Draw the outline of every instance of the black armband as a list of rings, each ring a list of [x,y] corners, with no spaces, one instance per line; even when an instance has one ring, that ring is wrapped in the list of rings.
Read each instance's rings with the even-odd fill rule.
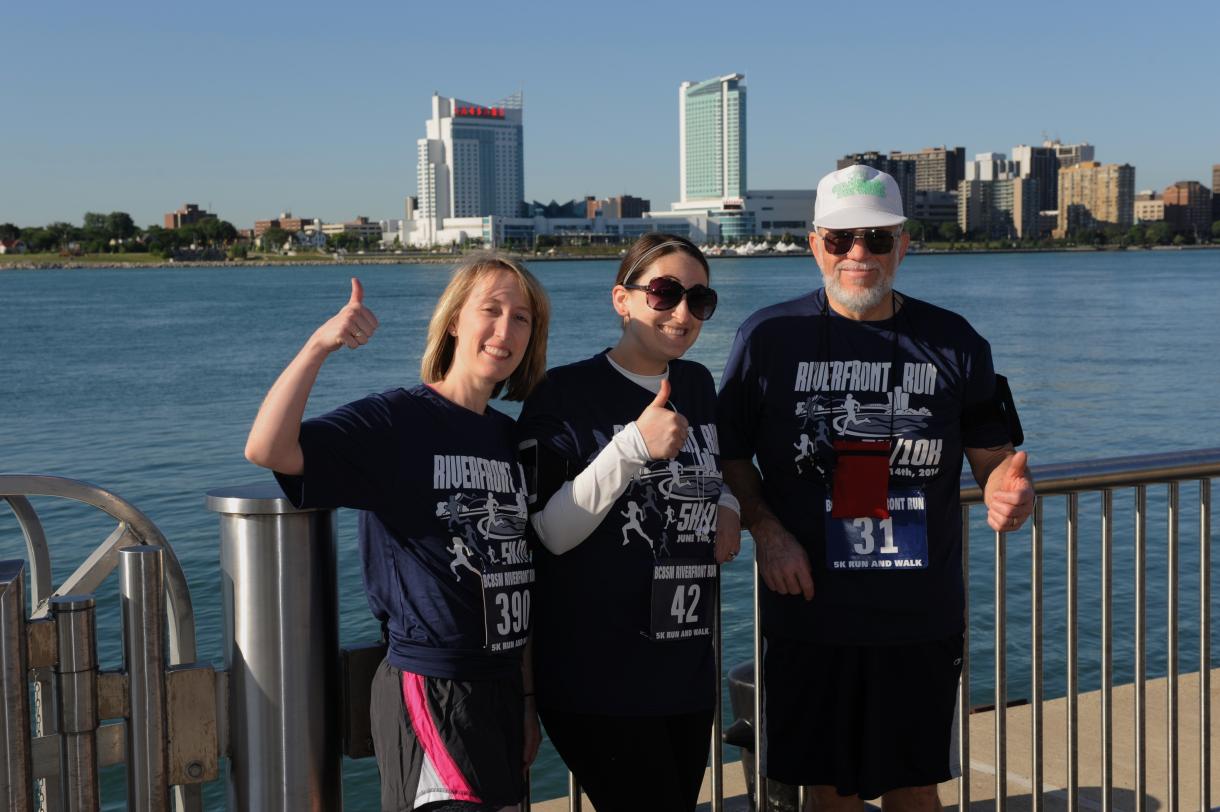
[[[1024,443],[1023,430],[1007,378],[1003,375],[995,374],[996,385],[992,398],[963,412],[961,419],[961,428],[965,431],[997,421],[1005,427],[1012,445],[1017,448]]]
[[[522,441],[518,447],[519,459],[524,471],[528,503],[531,509],[541,509],[565,482],[574,479],[579,470],[565,457],[547,445],[535,439]]]

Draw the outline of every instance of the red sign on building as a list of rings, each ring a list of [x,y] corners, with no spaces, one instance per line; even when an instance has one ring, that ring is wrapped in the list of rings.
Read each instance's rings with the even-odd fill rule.
[[[460,106],[455,108],[454,115],[464,117],[481,117],[498,118],[502,119],[506,116],[504,108],[473,106]]]

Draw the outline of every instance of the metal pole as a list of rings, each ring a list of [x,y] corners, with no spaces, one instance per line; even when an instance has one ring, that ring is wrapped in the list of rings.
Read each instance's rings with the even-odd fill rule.
[[[132,546],[119,550],[121,607],[123,626],[124,659],[128,682],[129,714],[127,720],[126,748],[128,809],[158,812],[169,809],[167,762],[167,722],[165,700],[165,653],[164,649],[165,619],[162,548],[154,546]]]
[[[582,812],[583,803],[582,800],[582,791],[580,785],[573,774],[569,771],[568,780],[569,812]]]
[[[95,599],[91,596],[62,596],[50,598],[50,611],[56,623],[58,657],[54,671],[55,693],[60,736],[59,743],[60,763],[59,784],[64,812],[94,812],[99,809],[99,791],[96,732],[98,725],[96,681],[97,665],[95,626]]]
[[[762,764],[764,740],[763,732],[764,692],[763,655],[763,638],[761,628],[760,597],[761,581],[756,544],[755,553],[753,564],[753,621],[754,633],[753,648],[754,666],[753,721],[752,730],[754,738],[754,770],[755,810],[766,810],[768,799],[766,781]]]
[[[1167,651],[1167,790],[1166,799],[1169,812],[1175,812],[1179,809],[1178,741],[1178,622],[1179,482],[1173,481],[1168,484],[1168,537],[1167,568],[1168,572]]]
[[[1067,556],[1067,759],[1067,800],[1068,812],[1077,812],[1079,788],[1078,755],[1079,747],[1078,722],[1079,689],[1078,678],[1078,569],[1077,565],[1078,539],[1078,494],[1072,492],[1067,498],[1066,536]]]
[[[711,812],[722,812],[724,791],[723,784],[723,763],[722,740],[723,722],[722,707],[723,685],[723,662],[721,613],[722,609],[720,568],[717,566],[716,593],[716,600],[713,617],[713,634],[712,638],[714,654],[715,682],[715,698],[711,750],[712,769],[711,778]]]
[[[3,737],[4,755],[0,776],[0,805],[12,812],[27,812],[34,807],[30,730],[30,694],[27,684],[28,660],[25,622],[24,561],[0,561],[0,679],[2,683],[3,705],[0,709],[0,733]]]
[[[958,810],[965,810],[970,808],[970,782],[971,778],[969,734],[970,698],[970,668],[969,645],[970,612],[969,567],[969,536],[970,506],[962,505],[961,510],[961,522],[962,544],[961,548],[963,591],[965,598],[965,612],[963,632],[962,665],[958,696],[959,760],[960,776],[958,780],[959,799]]]
[[[1005,591],[1006,565],[1005,534],[996,531],[994,545],[995,551],[994,578],[995,600],[994,700],[995,708],[995,809],[1000,812],[1006,809],[1007,791],[1006,746],[1006,595]]]
[[[1031,541],[1031,637],[1031,784],[1031,812],[1041,812],[1043,805],[1044,774],[1043,769],[1043,715],[1042,710],[1043,688],[1043,655],[1042,636],[1043,622],[1042,591],[1043,583],[1042,560],[1043,532],[1043,498],[1038,496],[1035,500]]]
[[[1113,522],[1113,491],[1105,488],[1102,492],[1102,602],[1101,606],[1102,624],[1101,724],[1102,730],[1102,812],[1108,812],[1112,809],[1113,765],[1112,648],[1112,544]]]
[[[1146,557],[1147,489],[1143,484],[1135,487],[1135,657],[1134,670],[1135,738],[1135,812],[1145,812],[1147,787],[1146,782]]]
[[[1211,598],[1210,575],[1210,542],[1211,484],[1209,479],[1199,480],[1200,532],[1200,735],[1200,809],[1211,809],[1209,785],[1211,757],[1210,740],[1211,731],[1210,716],[1210,602]]]
[[[214,490],[207,495],[208,508],[220,514],[220,546],[225,630],[223,644],[229,676],[228,724],[230,749],[228,800],[230,809],[276,812],[342,809],[340,684],[338,666],[338,611],[336,569],[336,512],[294,509],[275,484]]]

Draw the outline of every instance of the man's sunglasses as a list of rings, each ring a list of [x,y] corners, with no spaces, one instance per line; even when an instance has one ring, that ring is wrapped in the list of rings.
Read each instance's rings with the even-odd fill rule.
[[[707,320],[714,314],[718,301],[717,293],[711,288],[698,283],[686,289],[675,278],[662,276],[651,279],[647,285],[626,284],[622,286],[629,290],[638,290],[646,292],[646,301],[649,307],[658,311],[666,311],[676,308],[685,296],[690,313],[699,320]]]
[[[823,242],[830,254],[838,256],[848,254],[857,239],[863,239],[867,250],[874,255],[882,255],[889,254],[893,249],[897,235],[894,231],[883,229],[863,229],[855,231],[839,230],[826,232],[821,235]]]

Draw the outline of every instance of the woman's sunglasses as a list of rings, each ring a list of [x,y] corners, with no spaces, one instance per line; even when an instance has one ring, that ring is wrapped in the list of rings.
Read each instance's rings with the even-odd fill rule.
[[[646,292],[646,301],[649,307],[658,311],[666,311],[676,308],[685,296],[690,313],[701,321],[709,319],[714,314],[718,301],[717,293],[711,288],[698,283],[686,289],[681,283],[671,277],[655,277],[646,285],[626,284],[622,286],[629,290],[638,290]]]
[[[857,239],[863,239],[867,250],[874,255],[882,255],[889,254],[893,249],[897,235],[894,231],[883,229],[864,229],[856,231],[839,230],[835,231],[827,231],[821,235],[824,243],[829,253],[836,256],[844,255],[849,252]]]

